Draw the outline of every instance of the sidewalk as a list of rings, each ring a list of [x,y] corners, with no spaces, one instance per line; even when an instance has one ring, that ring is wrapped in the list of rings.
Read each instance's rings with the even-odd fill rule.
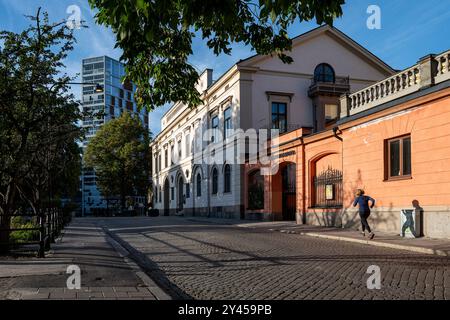
[[[371,240],[362,236],[359,231],[349,229],[304,225],[298,225],[294,222],[279,221],[269,222],[261,222],[245,220],[234,220],[210,218],[189,217],[188,220],[192,221],[216,223],[232,225],[240,227],[264,229],[290,234],[298,234],[302,235],[333,240],[351,242],[368,245],[397,249],[410,251],[425,254],[432,254],[442,256],[450,256],[450,240],[441,239],[417,238],[412,239],[404,238],[397,234],[380,232],[376,232],[375,238]]]
[[[63,236],[57,243],[52,245],[52,249],[44,259],[30,258],[19,258],[15,259],[0,257],[0,299],[43,299],[96,300],[100,299],[109,300],[113,299],[154,300],[167,300],[171,298],[157,286],[131,259],[127,258],[128,252],[116,242],[104,233],[101,228],[88,219],[75,219],[63,232]],[[66,272],[69,265],[77,265],[81,271],[81,289],[68,290],[66,283],[69,276]]]

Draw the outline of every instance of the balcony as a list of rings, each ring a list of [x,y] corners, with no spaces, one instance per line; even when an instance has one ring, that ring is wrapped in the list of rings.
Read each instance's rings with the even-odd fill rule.
[[[417,64],[394,75],[352,94],[341,97],[341,113],[340,118],[351,116],[370,109],[388,102],[390,102],[425,88],[450,80],[450,50],[438,55],[428,55],[419,60]]]
[[[339,97],[344,94],[350,92],[350,82],[349,77],[336,77],[335,82],[323,82],[317,81],[313,78],[310,86],[308,90],[308,96],[312,98],[316,96],[322,95],[329,96],[337,96]]]

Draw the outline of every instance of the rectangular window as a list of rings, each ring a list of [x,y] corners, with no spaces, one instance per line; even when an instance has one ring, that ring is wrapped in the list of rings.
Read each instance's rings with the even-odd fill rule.
[[[182,143],[180,139],[177,144],[178,152],[178,157],[180,161],[182,157]]]
[[[170,152],[171,158],[171,164],[174,164],[174,156],[173,158],[174,152],[174,147],[172,144],[171,149],[171,154]]]
[[[228,107],[224,112],[224,137],[226,138],[230,135],[231,135],[232,123],[232,116],[231,107]]]
[[[278,129],[280,133],[284,133],[287,132],[287,105],[288,104],[284,103],[273,102],[272,105],[272,129]]]
[[[216,142],[218,137],[217,132],[219,124],[219,120],[218,116],[213,116],[211,120],[211,127],[213,130],[212,134],[212,138],[211,140],[212,142]]]
[[[165,149],[165,155],[164,153],[165,163],[165,168],[169,167],[168,166],[168,151],[169,150]]]
[[[190,184],[188,183],[186,183],[186,198],[190,198]]]
[[[174,187],[171,187],[171,200],[174,200]]]
[[[186,156],[189,156],[191,152],[190,143],[190,134],[187,134],[185,137],[185,150]]]
[[[407,177],[411,177],[411,138],[409,135],[401,137],[387,140],[386,145],[386,179],[393,179]]]
[[[338,107],[337,105],[325,104],[325,119],[327,123],[337,120],[338,116]]]

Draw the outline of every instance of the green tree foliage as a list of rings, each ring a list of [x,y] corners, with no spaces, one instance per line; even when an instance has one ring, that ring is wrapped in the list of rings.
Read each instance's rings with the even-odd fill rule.
[[[192,39],[197,34],[203,38],[216,55],[223,53],[230,54],[232,43],[242,43],[250,46],[259,54],[276,54],[284,63],[289,63],[293,60],[285,53],[291,49],[291,43],[287,31],[289,26],[300,21],[309,21],[315,19],[318,24],[332,24],[334,18],[341,16],[343,0],[217,0],[88,0],[92,7],[98,9],[96,16],[98,22],[111,27],[117,36],[117,46],[124,50],[122,59],[127,62],[127,75],[138,87],[136,99],[140,106],[146,105],[150,109],[172,101],[181,101],[192,106],[200,105],[200,95],[195,88],[198,77],[196,70],[188,62],[188,58],[192,53]]]
[[[71,31],[66,27],[65,22],[50,23],[47,13],[41,13],[40,8],[35,16],[29,17],[33,22],[27,29],[19,33],[0,31],[0,92],[0,228],[9,228],[12,215],[24,210],[30,211],[37,215],[41,215],[49,199],[73,193],[77,188],[80,171],[81,151],[77,143],[83,133],[76,123],[81,117],[78,105],[74,100],[73,95],[69,94],[67,83],[72,79],[62,72],[64,66],[63,61],[72,49],[75,40]],[[9,232],[0,231],[0,243],[8,242]],[[5,251],[8,247],[1,245],[0,251]]]
[[[97,184],[103,196],[107,198],[118,196],[120,197],[122,212],[125,208],[126,204],[126,198],[130,196],[145,196],[148,191],[150,183],[150,176],[149,167],[151,158],[149,145],[150,139],[149,131],[145,129],[137,115],[132,115],[125,111],[120,117],[112,120],[103,125],[91,140],[87,146],[84,157],[85,165],[94,169],[96,173],[97,180]]]

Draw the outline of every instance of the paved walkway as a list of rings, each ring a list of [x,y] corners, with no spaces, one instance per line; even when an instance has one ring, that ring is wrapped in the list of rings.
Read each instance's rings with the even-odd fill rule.
[[[404,238],[397,234],[381,232],[376,232],[376,237],[372,240],[365,238],[357,231],[350,229],[302,225],[298,225],[294,222],[286,222],[282,221],[272,222],[262,222],[235,220],[208,218],[200,218],[196,217],[187,219],[194,221],[226,224],[241,227],[264,229],[271,231],[276,231],[289,234],[297,234],[333,240],[352,242],[362,244],[409,251],[426,254],[433,254],[443,256],[450,256],[450,239],[432,239],[423,237],[419,238]]]
[[[27,258],[8,259],[0,257],[0,299],[93,299],[170,299],[133,261],[128,258],[128,252],[122,248],[119,244],[106,235],[100,226],[100,220],[94,219],[76,219],[65,229],[62,239],[52,246],[52,250],[47,255],[45,259]],[[66,272],[69,265],[77,265],[81,270],[81,289],[68,290],[66,282],[69,276]]]

